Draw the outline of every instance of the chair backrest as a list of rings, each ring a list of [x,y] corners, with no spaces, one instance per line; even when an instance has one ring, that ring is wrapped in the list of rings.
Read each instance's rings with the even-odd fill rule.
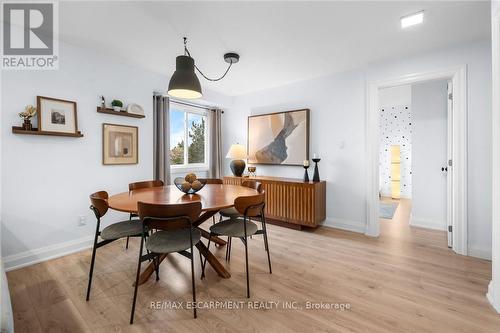
[[[265,203],[265,191],[262,192],[256,195],[240,197],[236,198],[234,202],[234,206],[239,213],[247,217],[252,217],[261,216]]]
[[[160,180],[152,180],[148,181],[144,181],[131,183],[129,185],[129,191],[146,188],[159,187],[164,186],[164,182]]]
[[[97,218],[99,218],[105,215],[109,207],[108,204],[107,200],[109,196],[107,192],[105,191],[100,191],[94,193],[90,195],[91,207],[91,208],[94,212],[95,213]]]
[[[191,227],[192,223],[197,220],[201,213],[202,206],[200,202],[193,202],[182,204],[155,204],[140,202],[138,202],[138,215],[145,225],[151,228],[165,230],[185,228]]]
[[[202,178],[204,179],[200,179],[206,182],[206,184],[223,184],[223,180],[222,179],[214,178]]]
[[[258,191],[260,193],[262,193],[263,189],[262,183],[252,180],[244,180],[241,184],[242,186],[254,189]]]

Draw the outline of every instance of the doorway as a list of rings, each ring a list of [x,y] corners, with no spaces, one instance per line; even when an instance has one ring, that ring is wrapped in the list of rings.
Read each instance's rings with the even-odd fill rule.
[[[379,169],[380,217],[386,231],[391,227],[402,228],[411,226],[448,232],[448,246],[452,248],[451,218],[448,208],[451,203],[452,189],[450,185],[453,171],[448,165],[451,149],[451,131],[452,85],[451,81],[441,79],[379,89],[380,140],[379,153]]]
[[[370,236],[378,236],[380,232],[379,217],[379,198],[380,194],[379,165],[380,116],[379,93],[380,89],[440,80],[450,81],[450,93],[453,98],[450,102],[450,106],[453,110],[453,117],[448,117],[450,130],[449,139],[449,165],[442,165],[443,173],[447,167],[447,175],[450,194],[447,198],[447,212],[450,228],[450,244],[455,252],[467,256],[467,195],[466,191],[467,179],[467,118],[466,95],[466,66],[440,71],[406,75],[393,79],[369,82],[367,87],[368,101],[366,117],[367,125],[367,157],[368,163],[367,186],[367,223],[366,234]]]

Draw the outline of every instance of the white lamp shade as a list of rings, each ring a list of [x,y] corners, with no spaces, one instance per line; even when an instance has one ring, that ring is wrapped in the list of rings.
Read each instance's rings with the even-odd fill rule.
[[[226,156],[226,158],[235,159],[243,159],[247,158],[246,150],[244,146],[239,144],[233,144],[230,148]]]

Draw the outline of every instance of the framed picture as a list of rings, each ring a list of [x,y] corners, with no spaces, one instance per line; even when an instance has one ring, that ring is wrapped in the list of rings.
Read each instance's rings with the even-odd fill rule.
[[[138,127],[104,123],[103,126],[103,164],[107,165],[134,164],[138,164]]]
[[[77,106],[76,102],[41,96],[37,96],[37,114],[39,131],[45,131],[76,134],[78,132],[77,117]]]
[[[248,139],[247,143],[248,157],[248,163],[253,164],[297,165],[302,165],[304,160],[309,159],[309,109],[302,109],[290,111],[251,116],[248,117]]]

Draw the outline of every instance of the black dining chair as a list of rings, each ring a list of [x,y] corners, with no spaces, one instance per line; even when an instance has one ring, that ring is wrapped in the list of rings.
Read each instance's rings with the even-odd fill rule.
[[[194,202],[182,204],[175,204],[167,205],[138,202],[138,213],[142,223],[142,235],[139,254],[131,313],[130,324],[133,324],[141,266],[142,262],[152,259],[156,274],[156,280],[159,280],[159,274],[160,256],[163,254],[174,253],[178,253],[189,259],[191,263],[192,296],[193,304],[196,304],[196,295],[194,273],[194,256],[193,247],[201,240],[201,232],[193,226],[193,222],[200,216],[202,206],[200,202]],[[147,230],[158,230],[146,239]],[[193,310],[194,319],[198,316],[194,305]],[[148,253],[143,256],[143,247],[147,247]]]
[[[200,181],[205,181],[206,184],[221,185],[223,185],[223,180],[218,178],[202,178],[204,179],[200,179]],[[214,224],[216,223],[215,216],[216,215],[212,216],[212,224]]]
[[[89,300],[91,288],[96,252],[97,249],[116,240],[127,237],[141,237],[143,233],[143,224],[138,220],[128,220],[114,223],[106,227],[102,230],[100,230],[101,224],[101,220],[105,215],[109,209],[108,202],[108,193],[105,191],[100,191],[90,195],[91,204],[90,208],[95,214],[97,221],[90,267],[86,301]],[[102,240],[98,241],[99,235]]]
[[[164,182],[160,180],[149,180],[147,181],[143,181],[131,183],[130,182],[128,186],[130,191],[147,188],[160,187],[164,186]],[[134,217],[138,217],[138,215],[134,213],[130,213],[129,218],[130,222]],[[127,237],[126,245],[126,249],[128,249],[129,243],[129,237]]]
[[[265,249],[267,254],[269,269],[269,273],[272,274],[272,270],[265,218],[264,210],[265,206],[265,190],[258,194],[251,196],[239,197],[234,200],[234,207],[242,217],[233,218],[221,221],[210,227],[210,234],[207,247],[209,250],[212,236],[225,236],[238,238],[243,242],[245,249],[246,276],[247,282],[247,298],[250,297],[249,270],[248,265],[248,237],[252,235],[263,234]],[[262,229],[259,230],[257,224],[249,220],[251,218],[259,218],[262,222]],[[206,257],[202,267],[202,276],[204,276],[204,272],[206,265]]]
[[[225,217],[232,219],[237,218],[242,216],[236,209],[235,207],[230,207],[219,211],[220,221]],[[262,183],[252,180],[244,180],[240,185],[246,187],[256,190],[260,193],[264,190]],[[232,242],[231,237],[228,237],[226,248],[226,252],[225,257],[228,262],[231,254]],[[215,221],[215,216],[214,219]]]

